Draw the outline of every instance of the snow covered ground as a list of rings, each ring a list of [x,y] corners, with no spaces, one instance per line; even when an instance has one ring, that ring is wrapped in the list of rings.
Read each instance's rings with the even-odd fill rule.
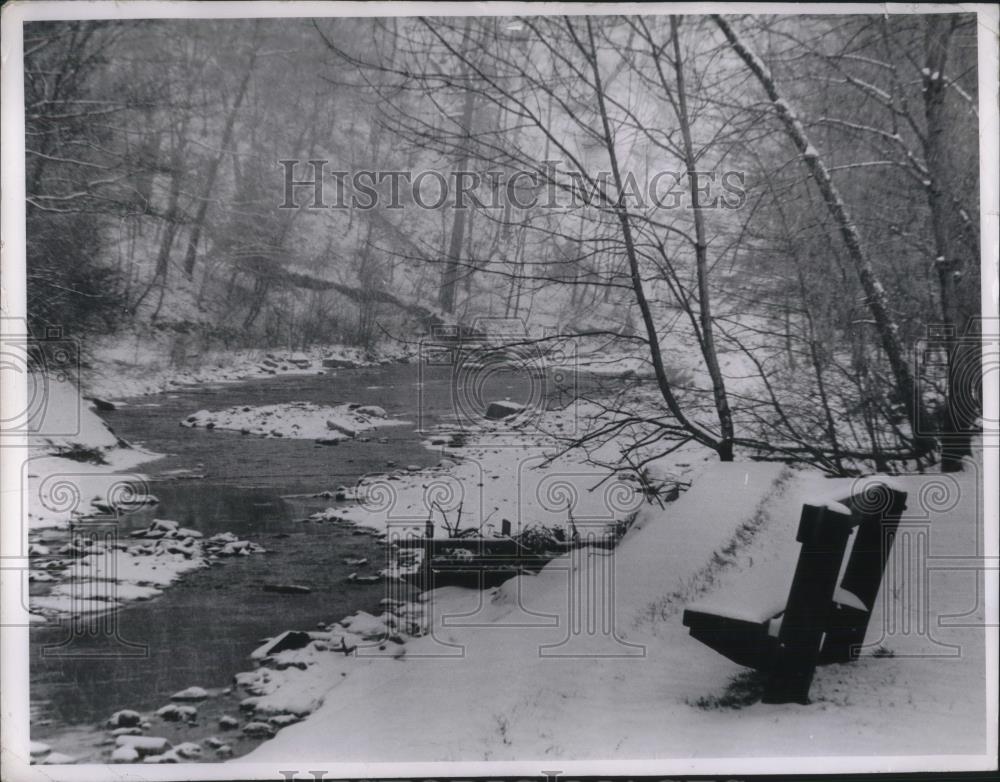
[[[719,772],[719,758],[782,758],[811,757],[854,758],[837,767],[864,769],[987,767],[989,751],[986,709],[986,620],[980,570],[962,568],[963,559],[981,553],[980,476],[974,464],[958,476],[916,475],[899,479],[910,495],[906,541],[894,550],[902,559],[889,569],[860,661],[819,668],[813,685],[811,705],[765,705],[744,697],[753,684],[743,669],[691,638],[680,622],[683,607],[700,596],[738,589],[749,579],[794,565],[796,525],[802,501],[842,494],[852,483],[761,463],[710,465],[679,500],[663,509],[647,504],[611,559],[598,550],[584,550],[553,561],[537,575],[518,577],[485,594],[448,587],[432,594],[425,604],[433,629],[430,635],[406,639],[405,654],[392,657],[359,655],[345,676],[330,676],[329,665],[343,666],[342,655],[317,645],[299,653],[306,670],[296,670],[297,688],[324,701],[307,720],[285,728],[242,761],[275,762],[295,758],[301,763],[558,760],[563,771],[584,760],[674,760],[673,769],[696,769],[708,757]],[[573,622],[580,609],[596,618],[595,627]],[[600,586],[594,592],[572,588],[589,582]]]
[[[317,521],[345,521],[374,530],[424,534],[426,520],[433,522],[435,538],[473,532],[484,537],[499,537],[507,520],[514,535],[533,527],[564,527],[571,521],[583,531],[594,531],[628,518],[643,503],[643,494],[631,470],[616,472],[600,465],[619,461],[620,440],[595,443],[588,453],[577,449],[562,454],[564,440],[590,425],[586,417],[600,413],[598,406],[578,402],[562,410],[532,411],[497,422],[482,421],[475,433],[466,428],[459,436],[446,422],[425,433],[425,445],[442,456],[437,467],[421,469],[403,464],[385,475],[366,478],[356,489],[357,503],[333,506],[312,518]],[[646,471],[660,482],[688,482],[714,458],[706,449],[691,445],[678,449],[669,460],[651,462]]]
[[[628,341],[618,341],[609,346],[605,338],[581,338],[573,341],[572,362],[577,371],[602,375],[653,378],[654,372],[647,344]],[[674,375],[675,385],[710,392],[711,382],[700,347],[696,339],[689,339],[678,333],[669,332],[660,336],[662,356],[668,368]],[[718,335],[719,346],[717,359],[729,394],[755,394],[762,390],[759,371],[744,350],[738,349],[727,339],[728,333]],[[739,330],[730,325],[732,332],[745,347],[752,347],[759,360],[773,350],[760,335],[768,333],[766,321],[741,313]]]
[[[97,343],[92,346],[94,357],[91,367],[83,372],[83,382],[89,393],[108,400],[150,394],[191,385],[229,383],[258,377],[325,374],[339,369],[384,364],[408,359],[413,350],[404,345],[389,345],[372,352],[340,345],[313,347],[303,351],[249,349],[234,351],[177,351],[176,340],[171,347],[164,343],[157,349],[157,342],[137,336],[134,345],[120,339],[105,344]]]
[[[356,437],[361,433],[385,426],[405,424],[410,422],[389,418],[384,408],[372,405],[346,404],[334,406],[324,406],[302,402],[260,406],[236,406],[220,411],[201,410],[187,417],[180,425],[192,428],[224,429],[262,436],[308,439],[331,443]]]
[[[22,473],[27,482],[26,513],[30,528],[66,526],[70,519],[99,511],[93,503],[120,503],[138,504],[156,500],[144,490],[142,476],[138,474],[121,474],[145,462],[159,458],[159,454],[137,448],[118,438],[95,411],[94,404],[85,400],[72,382],[48,379],[35,381],[46,386],[45,404],[31,424],[28,453]]]

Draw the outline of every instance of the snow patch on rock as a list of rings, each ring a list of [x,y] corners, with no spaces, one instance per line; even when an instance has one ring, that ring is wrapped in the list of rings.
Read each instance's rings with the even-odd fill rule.
[[[180,425],[191,428],[222,429],[266,437],[285,437],[299,439],[332,440],[355,438],[361,432],[384,426],[407,424],[404,420],[388,418],[384,410],[380,407],[351,404],[323,406],[305,402],[288,403],[260,406],[239,405],[219,411],[200,410],[188,416]]]

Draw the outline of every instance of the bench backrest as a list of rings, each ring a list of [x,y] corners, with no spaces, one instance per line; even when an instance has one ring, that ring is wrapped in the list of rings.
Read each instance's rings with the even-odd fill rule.
[[[778,646],[765,694],[765,702],[808,702],[808,692],[816,665],[820,662],[846,661],[855,659],[863,643],[901,513],[905,508],[906,494],[883,480],[869,480],[857,491],[837,502],[804,505],[796,539],[802,544],[778,637]],[[865,610],[836,601],[835,596],[838,586],[860,600]],[[851,534],[856,526],[857,533],[845,567],[844,559]]]

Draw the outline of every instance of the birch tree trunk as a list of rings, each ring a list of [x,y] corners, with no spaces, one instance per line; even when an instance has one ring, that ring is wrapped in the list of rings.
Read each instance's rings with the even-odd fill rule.
[[[904,406],[912,431],[914,451],[917,457],[925,456],[933,450],[935,443],[920,430],[927,421],[899,335],[898,326],[889,310],[887,294],[864,250],[860,234],[824,162],[810,141],[801,122],[790,105],[781,94],[770,71],[760,58],[745,44],[729,23],[719,15],[712,15],[713,20],[723,33],[733,49],[761,85],[774,106],[788,136],[803,158],[811,177],[815,181],[826,206],[838,228],[865,294],[867,304],[894,377],[896,397]]]

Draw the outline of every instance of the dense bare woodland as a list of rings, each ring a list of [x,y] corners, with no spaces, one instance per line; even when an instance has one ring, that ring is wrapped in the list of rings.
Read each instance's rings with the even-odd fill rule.
[[[730,460],[734,448],[809,461],[840,474],[861,460],[876,465],[941,459],[935,432],[966,432],[975,424],[975,356],[942,334],[976,335],[979,294],[977,70],[974,16],[765,17],[588,17],[95,22],[30,24],[25,41],[30,315],[36,324],[58,324],[78,335],[139,329],[183,355],[188,345],[237,347],[345,342],[365,347],[437,322],[469,324],[477,317],[511,317],[642,356],[659,390],[655,413],[629,411],[647,439],[699,441]],[[742,378],[725,378],[718,357],[741,356]],[[696,366],[674,358],[674,344],[697,345]],[[945,356],[926,372],[927,346]],[[951,463],[968,449],[960,436]]]

